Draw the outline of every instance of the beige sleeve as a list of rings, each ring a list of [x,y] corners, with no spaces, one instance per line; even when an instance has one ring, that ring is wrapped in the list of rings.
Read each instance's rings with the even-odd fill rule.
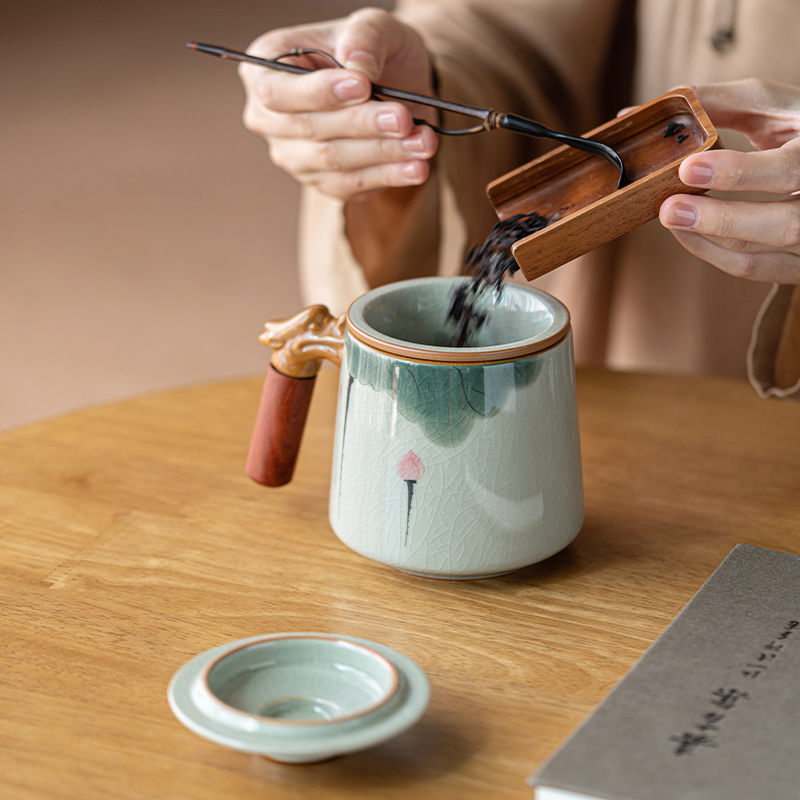
[[[356,298],[368,288],[364,273],[354,256],[348,240],[344,233],[344,204],[340,201],[322,194],[311,188],[304,188],[301,197],[299,228],[299,246],[300,286],[303,302],[310,304],[323,302],[336,317],[344,312],[350,300]]]
[[[765,398],[772,397],[800,399],[800,286],[790,285],[774,285],[757,316],[747,359],[748,371],[751,382],[761,396]]]
[[[363,270],[355,257],[347,235],[347,205],[311,189],[304,189],[301,200],[299,253],[301,266],[300,276],[302,297],[306,303],[324,303],[335,316],[343,313],[351,301],[370,288]],[[383,257],[388,263],[387,272],[408,278],[434,274],[458,274],[466,240],[463,224],[456,205],[451,186],[443,179],[441,171],[434,169],[428,182],[421,190],[398,223],[403,229],[395,240],[396,247],[387,249]]]
[[[616,0],[503,0],[398,0],[397,15],[421,33],[432,56],[439,82],[438,95],[449,100],[533,117],[549,127],[576,132],[586,130],[614,113],[602,105],[610,66],[614,59],[613,33],[618,27],[621,4]],[[427,274],[455,274],[460,271],[465,247],[482,241],[496,218],[484,192],[487,183],[549,148],[549,144],[500,130],[464,137],[442,137],[430,180],[397,221],[399,235],[385,257],[397,279]],[[342,309],[368,285],[347,239],[348,205],[305,189],[301,215],[300,273],[303,296],[309,302],[325,302],[334,312]],[[467,117],[445,114],[444,125],[459,128],[474,124]]]

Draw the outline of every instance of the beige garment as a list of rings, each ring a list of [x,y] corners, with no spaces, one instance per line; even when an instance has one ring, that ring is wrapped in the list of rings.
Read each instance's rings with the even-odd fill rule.
[[[583,131],[613,116],[621,106],[646,101],[677,85],[731,80],[752,76],[800,85],[800,63],[796,52],[800,13],[797,0],[506,0],[404,0],[397,13],[422,32],[436,65],[440,97],[519,113],[566,131]],[[761,308],[770,286],[735,278],[688,254],[656,220],[587,256],[567,264],[536,283],[564,301],[572,314],[578,363],[602,363],[614,368],[745,376],[748,349],[751,357],[749,376],[763,396],[800,393],[800,292],[789,286],[773,292]],[[547,144],[500,131],[464,138],[442,138],[435,171],[398,228],[404,232],[386,252],[387,274],[394,280],[413,274],[453,274],[459,270],[465,245],[482,241],[495,218],[483,190],[488,182],[547,149]],[[369,287],[344,234],[346,218],[358,211],[310,190],[303,196],[301,285],[308,302],[326,302],[336,311]],[[719,50],[711,45],[712,36],[730,26],[734,35],[728,47]],[[738,139],[722,130],[722,141]],[[463,126],[463,117],[445,121]]]

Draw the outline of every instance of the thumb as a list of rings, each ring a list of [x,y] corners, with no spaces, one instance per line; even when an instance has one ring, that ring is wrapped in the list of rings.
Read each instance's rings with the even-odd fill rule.
[[[387,58],[390,41],[393,37],[394,29],[398,23],[390,13],[380,9],[362,9],[351,14],[347,19],[336,46],[336,57],[346,68],[361,71],[373,82],[378,81],[383,71]]]

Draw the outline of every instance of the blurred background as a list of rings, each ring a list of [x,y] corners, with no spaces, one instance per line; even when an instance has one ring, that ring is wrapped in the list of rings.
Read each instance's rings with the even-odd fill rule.
[[[0,35],[2,114],[0,149],[4,189],[0,201],[0,430],[93,404],[164,388],[263,372],[271,352],[257,341],[264,320],[300,310],[296,267],[296,216],[299,194],[296,184],[269,162],[266,144],[241,126],[244,94],[234,65],[188,51],[183,44],[192,39],[244,49],[258,34],[277,27],[341,16],[366,3],[343,0],[141,0],[137,3],[97,0],[66,3],[33,1],[5,5]]]

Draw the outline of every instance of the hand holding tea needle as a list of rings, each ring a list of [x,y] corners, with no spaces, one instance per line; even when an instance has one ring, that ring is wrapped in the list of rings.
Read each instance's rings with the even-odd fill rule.
[[[370,81],[368,98],[375,100],[403,100],[426,108],[449,112],[471,118],[472,124],[456,128],[444,127],[425,118],[412,118],[414,124],[428,127],[438,134],[453,136],[471,135],[498,129],[503,129],[527,136],[553,140],[604,159],[613,165],[617,171],[618,187],[622,189],[629,181],[621,157],[610,145],[593,139],[550,129],[536,121],[511,113],[449,101],[427,94],[385,86]],[[242,63],[266,67],[273,70],[298,74],[307,74],[316,68],[287,64],[284,59],[310,56],[324,59],[331,65],[341,69],[345,66],[334,56],[322,49],[309,47],[296,47],[270,58],[264,58],[214,45],[191,42],[186,45],[191,49]],[[337,83],[333,91],[340,100],[347,83]],[[363,99],[359,88],[355,99]]]
[[[303,75],[289,75],[244,63],[239,66],[247,97],[244,118],[246,127],[266,138],[272,160],[297,180],[335,198],[348,201],[376,189],[416,186],[427,180],[430,161],[437,149],[437,137],[431,129],[413,122],[415,115],[434,123],[437,114],[431,109],[412,110],[401,102],[371,100],[371,81],[400,86],[421,94],[433,94],[431,61],[420,35],[386,11],[366,9],[341,20],[270,32],[254,41],[247,52],[267,59],[299,47],[326,50],[345,66],[344,70],[325,69]],[[326,61],[312,55],[293,62],[308,67],[331,66]]]

